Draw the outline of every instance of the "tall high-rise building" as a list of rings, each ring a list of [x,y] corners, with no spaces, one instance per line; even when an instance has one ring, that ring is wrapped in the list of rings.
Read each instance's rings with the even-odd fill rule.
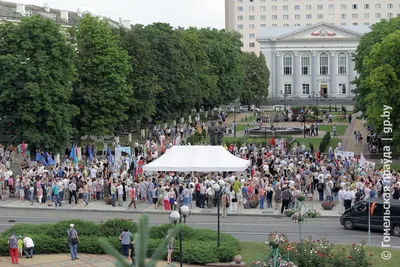
[[[396,16],[400,13],[400,0],[292,0],[225,0],[225,27],[227,31],[234,30],[242,33],[243,51],[260,53],[260,45],[256,40],[258,32],[264,27],[301,27],[310,26],[320,22],[340,26],[369,26],[383,19],[389,19]]]

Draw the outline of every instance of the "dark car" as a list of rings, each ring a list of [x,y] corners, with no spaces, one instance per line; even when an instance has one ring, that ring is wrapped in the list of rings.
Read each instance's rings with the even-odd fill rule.
[[[378,230],[383,230],[385,222],[384,219],[385,214],[387,214],[384,206],[386,206],[383,199],[375,199],[371,200],[363,200],[357,203],[352,207],[344,212],[340,219],[340,223],[344,226],[345,229],[350,230],[357,228],[363,228],[368,229],[369,221],[371,229]],[[400,235],[400,200],[390,200],[390,217],[386,217],[390,219],[390,230],[392,235],[399,237]],[[368,213],[369,209],[371,211],[369,215]]]

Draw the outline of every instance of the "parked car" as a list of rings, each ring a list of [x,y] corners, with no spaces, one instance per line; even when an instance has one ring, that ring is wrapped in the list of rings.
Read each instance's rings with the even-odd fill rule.
[[[384,204],[385,204],[383,199],[376,199],[370,200],[363,200],[357,203],[352,207],[344,212],[340,219],[340,223],[348,230],[352,230],[358,227],[361,228],[368,229],[369,221],[371,229],[378,230],[383,230],[385,224],[384,219],[384,215],[385,211]],[[389,205],[390,211],[390,223],[389,227],[392,235],[400,237],[400,202],[397,200],[391,200]],[[369,206],[371,211],[369,216]]]

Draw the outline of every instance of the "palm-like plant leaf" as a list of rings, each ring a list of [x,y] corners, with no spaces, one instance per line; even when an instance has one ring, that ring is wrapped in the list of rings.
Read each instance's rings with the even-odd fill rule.
[[[154,252],[149,262],[146,263],[148,244],[149,244],[149,222],[148,217],[145,215],[140,218],[139,223],[138,231],[135,235],[135,249],[136,267],[155,267],[157,262],[161,257],[167,248],[168,243],[181,231],[181,226],[174,227],[169,234],[168,238],[164,239]],[[105,239],[100,239],[100,244],[107,254],[112,255],[117,261],[115,266],[122,267],[129,267],[131,266],[121,254]]]

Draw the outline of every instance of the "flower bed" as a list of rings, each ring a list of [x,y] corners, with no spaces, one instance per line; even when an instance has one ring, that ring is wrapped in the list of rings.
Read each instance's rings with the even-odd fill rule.
[[[332,208],[337,205],[336,204],[335,202],[327,201],[323,201],[322,203],[321,201],[321,205],[324,210],[329,210],[334,209]]]
[[[257,260],[252,262],[249,266],[256,267],[272,267],[276,266],[299,267],[317,267],[338,266],[365,267],[371,265],[365,249],[365,241],[358,245],[354,244],[349,250],[336,246],[328,241],[326,240],[321,240],[313,241],[311,237],[299,243],[295,242],[288,242],[283,234],[273,233],[268,236],[268,241],[264,243],[269,246],[266,251],[266,254],[261,257],[257,257]],[[275,245],[271,246],[270,240],[279,240],[279,242],[273,242],[273,244],[280,243],[277,249]],[[368,255],[372,258],[372,253]]]

